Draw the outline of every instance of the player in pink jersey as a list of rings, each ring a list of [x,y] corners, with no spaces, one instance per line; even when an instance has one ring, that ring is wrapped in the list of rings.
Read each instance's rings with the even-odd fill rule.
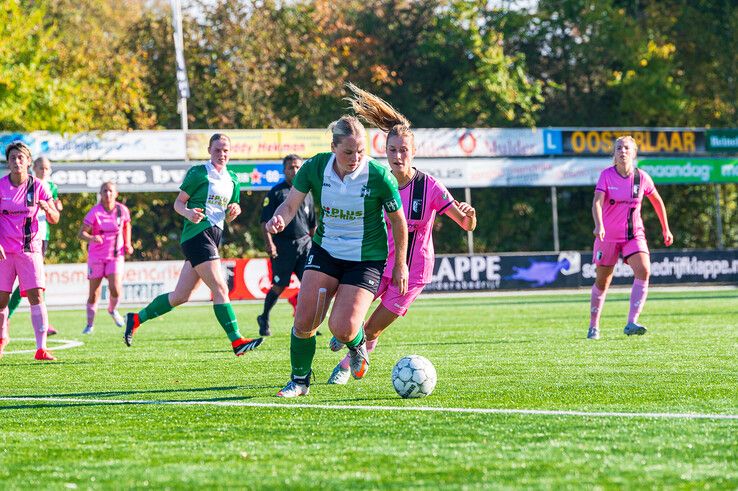
[[[118,194],[116,185],[109,181],[102,184],[100,191],[100,202],[92,207],[85,217],[78,236],[88,243],[88,267],[89,293],[87,303],[87,324],[82,334],[92,334],[94,327],[94,321],[103,278],[108,278],[109,296],[108,312],[118,327],[123,327],[125,320],[117,310],[120,295],[122,291],[122,276],[125,255],[133,252],[131,241],[131,223],[130,212],[126,206],[116,201]]]
[[[50,224],[58,223],[59,213],[54,204],[53,198],[46,186],[28,173],[31,162],[31,150],[24,144],[18,141],[7,145],[5,155],[11,173],[0,179],[0,356],[9,339],[7,318],[8,314],[8,304],[15,280],[18,277],[21,290],[27,294],[31,308],[31,318],[36,340],[35,360],[56,360],[47,350],[46,344],[48,324],[47,310],[43,297],[45,282],[42,248],[42,237],[39,233],[38,212],[43,209]]]
[[[637,144],[631,136],[623,136],[616,140],[614,148],[614,165],[602,171],[596,185],[592,211],[595,223],[593,257],[596,267],[596,279],[591,291],[591,317],[587,338],[600,339],[599,322],[607,291],[612,279],[614,268],[620,255],[634,272],[634,281],[631,292],[629,315],[624,331],[626,335],[643,335],[648,330],[637,322],[647,297],[650,272],[650,260],[641,213],[642,200],[645,195],[654,207],[661,224],[664,243],[668,248],[673,242],[673,236],[669,228],[666,210],[662,199],[657,191],[651,178],[646,172],[635,167]]]
[[[393,241],[388,241],[389,249],[388,260],[375,298],[381,298],[381,302],[370,316],[365,325],[366,347],[369,354],[375,349],[378,338],[398,317],[405,316],[409,308],[427,284],[431,281],[435,259],[432,232],[436,216],[442,214],[448,216],[464,230],[470,231],[476,228],[476,210],[467,203],[455,201],[443,184],[433,177],[415,169],[412,165],[416,149],[409,121],[383,100],[367,92],[351,86],[355,94],[353,102],[355,112],[369,123],[387,132],[386,151],[390,168],[398,183],[402,206],[408,223],[408,237],[407,262],[409,273],[407,292],[403,294],[391,281],[395,253]],[[328,384],[346,384],[350,377],[350,358],[347,354],[334,369],[328,380]],[[330,341],[331,350],[338,351],[344,347],[334,336]]]

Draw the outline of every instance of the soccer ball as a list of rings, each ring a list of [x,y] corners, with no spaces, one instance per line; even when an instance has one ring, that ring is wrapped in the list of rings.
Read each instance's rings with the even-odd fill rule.
[[[395,365],[392,371],[392,383],[397,393],[403,398],[420,398],[430,395],[434,390],[437,380],[437,376],[435,368],[431,362],[426,358],[418,355],[410,355],[399,360]]]

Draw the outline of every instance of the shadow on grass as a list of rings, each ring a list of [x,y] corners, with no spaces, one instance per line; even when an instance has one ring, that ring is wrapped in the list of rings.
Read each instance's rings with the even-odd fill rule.
[[[85,397],[95,397],[99,398],[110,397],[115,397],[142,394],[162,394],[185,393],[198,393],[222,391],[249,390],[266,389],[279,388],[274,385],[251,385],[247,386],[232,386],[216,387],[194,388],[168,389],[134,390],[86,392],[46,394],[27,394],[14,396],[10,395],[6,397],[12,398],[14,397],[23,398],[62,398]],[[199,400],[224,400],[233,399],[238,400],[244,397],[231,397],[207,399],[196,399]]]

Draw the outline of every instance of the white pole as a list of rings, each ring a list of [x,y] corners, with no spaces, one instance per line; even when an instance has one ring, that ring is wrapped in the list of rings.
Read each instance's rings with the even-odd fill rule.
[[[467,231],[467,236],[468,252],[469,256],[474,254],[473,235],[473,231]],[[471,205],[471,191],[469,187],[465,187],[465,201]]]
[[[559,253],[560,249],[559,233],[558,214],[557,191],[555,186],[551,186],[552,217],[553,225],[553,231],[554,251]]]
[[[173,34],[175,51],[177,87],[179,96],[178,105],[178,111],[181,117],[181,125],[182,129],[185,134],[185,161],[188,161],[186,145],[186,140],[188,129],[187,99],[190,95],[190,93],[185,64],[183,36],[182,17],[181,0],[171,0],[173,27]]]

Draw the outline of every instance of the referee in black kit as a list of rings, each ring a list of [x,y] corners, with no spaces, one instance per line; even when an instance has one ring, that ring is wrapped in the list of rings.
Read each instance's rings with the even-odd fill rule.
[[[271,336],[269,314],[284,289],[288,286],[293,271],[301,281],[306,260],[310,249],[311,239],[316,229],[316,217],[312,195],[308,193],[295,217],[282,232],[273,235],[266,231],[265,225],[272,217],[276,209],[287,197],[292,187],[292,182],[303,161],[300,157],[294,154],[290,154],[283,158],[283,169],[286,179],[272,188],[264,199],[261,217],[261,226],[265,241],[267,254],[271,257],[272,273],[272,286],[265,299],[263,313],[257,317],[260,336]],[[296,306],[297,294],[290,301],[291,305]]]

